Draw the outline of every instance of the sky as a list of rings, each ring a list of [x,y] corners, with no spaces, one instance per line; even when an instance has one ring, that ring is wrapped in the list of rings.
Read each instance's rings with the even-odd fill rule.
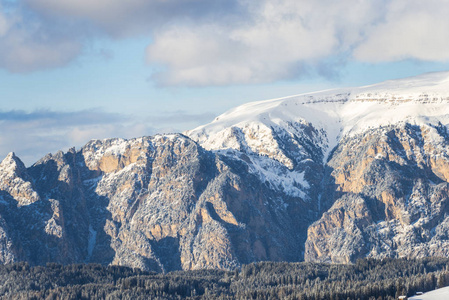
[[[49,152],[64,151],[73,146],[78,149],[90,140],[119,137],[126,138],[184,131],[209,122],[216,116],[235,106],[252,101],[269,99],[332,88],[368,85],[386,80],[418,75],[423,73],[449,70],[449,0],[233,0],[0,0],[0,159],[13,151],[29,166]]]

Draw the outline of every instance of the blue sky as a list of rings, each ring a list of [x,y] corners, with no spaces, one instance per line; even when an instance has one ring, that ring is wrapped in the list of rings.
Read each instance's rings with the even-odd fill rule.
[[[390,79],[412,76],[427,72],[449,70],[449,1],[443,0],[341,0],[264,0],[251,2],[246,0],[96,0],[0,0],[0,157],[13,150],[28,166],[49,152],[82,146],[89,140],[95,138],[121,137],[125,138],[186,130],[208,122],[227,109],[243,103],[338,87],[366,85]]]

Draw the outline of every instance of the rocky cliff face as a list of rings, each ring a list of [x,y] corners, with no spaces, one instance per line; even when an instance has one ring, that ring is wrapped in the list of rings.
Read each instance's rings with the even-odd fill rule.
[[[0,204],[1,248],[0,257],[2,264],[24,259],[38,265],[52,260],[60,263],[91,262],[122,265],[160,271],[183,269],[218,268],[232,269],[242,263],[263,260],[283,260],[294,261],[302,259],[307,226],[312,220],[306,210],[314,210],[313,205],[271,189],[256,176],[248,172],[248,165],[242,161],[205,150],[185,135],[168,135],[128,140],[115,139],[91,142],[78,151],[48,155],[28,169],[11,153],[1,164],[1,200]]]
[[[340,142],[328,164],[330,175],[327,190],[334,192],[326,194],[334,204],[320,219],[309,227],[306,245],[306,260],[342,263],[351,261],[360,257],[406,257],[447,256],[449,252],[449,244],[446,233],[448,218],[449,190],[447,173],[449,169],[449,135],[445,126],[418,126],[405,123],[396,126],[374,129]]]
[[[0,264],[23,260],[37,265],[52,261],[62,263],[91,262],[122,265],[157,271],[210,268],[233,269],[243,263],[265,260],[282,261],[300,261],[349,262],[361,257],[402,257],[445,256],[449,255],[449,185],[449,73],[439,73],[362,88],[310,94],[247,104],[223,114],[211,123],[183,134],[160,135],[129,140],[115,139],[92,141],[79,150],[49,154],[27,169],[12,152],[0,163]]]

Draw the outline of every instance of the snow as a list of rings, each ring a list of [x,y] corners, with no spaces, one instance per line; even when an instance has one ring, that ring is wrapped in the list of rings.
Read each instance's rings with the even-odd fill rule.
[[[2,171],[2,173],[14,174],[18,168],[16,160],[17,159],[14,153],[12,152],[10,152],[3,160],[0,164],[0,167]]]
[[[129,147],[127,142],[123,139],[117,139],[113,141],[112,145],[108,146],[104,154],[105,155],[109,155],[118,156],[124,154],[126,151],[127,147]]]
[[[390,94],[413,95],[419,95],[424,94],[448,96],[449,72],[438,72],[428,73],[417,76],[406,78],[386,81],[381,83],[365,86],[359,88],[359,93],[364,93]]]
[[[98,161],[104,156],[113,156],[118,157],[125,154],[128,150],[134,147],[138,147],[142,145],[145,147],[150,147],[146,139],[141,137],[129,140],[120,138],[107,139],[101,140],[91,140],[83,149],[83,155],[88,166],[94,168],[94,164]]]
[[[83,180],[83,184],[87,186],[96,186],[98,183],[103,177],[103,175],[96,177],[91,179]]]
[[[449,287],[445,287],[443,288],[438,289],[428,292],[427,292],[422,295],[418,295],[411,297],[407,298],[413,300],[445,300],[449,299]]]
[[[244,104],[220,115],[213,122],[186,132],[187,135],[197,139],[208,149],[223,149],[227,146],[232,149],[235,145],[226,143],[224,131],[232,127],[242,128],[251,124],[264,125],[268,127],[281,126],[287,122],[305,122],[325,131],[328,137],[327,151],[329,152],[342,136],[346,134],[355,134],[368,128],[394,124],[403,121],[408,121],[418,125],[430,123],[435,125],[439,122],[449,126],[449,72],[438,72],[405,79],[387,81],[376,85],[354,88],[330,90]],[[208,141],[212,138],[213,144]]]
[[[277,170],[282,170],[278,162],[272,160],[264,156],[259,157],[255,156],[250,156],[251,164],[249,164],[250,172],[258,175],[262,182],[267,182],[275,189],[282,190],[286,194],[295,197],[306,198],[306,194],[303,190],[309,188],[309,185],[304,178],[304,173],[288,170],[284,172],[277,172]]]
[[[317,94],[311,98],[320,97],[319,99],[328,99],[324,102],[311,102],[309,95],[302,95],[272,100],[251,103],[240,106],[218,117],[211,123],[184,133],[197,141],[205,148],[209,150],[215,150],[232,149],[241,150],[241,140],[237,140],[232,134],[234,128],[240,128],[244,134],[244,141],[254,152],[277,153],[277,158],[271,157],[280,161],[279,157],[283,155],[277,146],[277,142],[271,135],[273,128],[284,128],[291,134],[295,134],[288,128],[287,124],[302,124],[306,125],[310,123],[317,129],[326,133],[326,141],[322,146],[325,153],[325,159],[338,142],[341,130],[339,112],[347,99],[347,95],[323,95]],[[251,138],[247,133],[264,135],[257,138]]]

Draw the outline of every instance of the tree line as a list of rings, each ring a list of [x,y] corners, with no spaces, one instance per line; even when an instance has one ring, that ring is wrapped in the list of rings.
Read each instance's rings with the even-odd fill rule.
[[[360,299],[376,300],[385,299],[396,299],[401,295],[411,296],[419,291],[424,292],[449,285],[449,258],[426,258],[424,259],[362,259],[353,264],[289,263],[283,262],[261,262],[244,265],[234,271],[214,270],[178,271],[162,274],[119,266],[105,266],[93,264],[60,265],[51,262],[45,266],[31,266],[25,262],[0,266],[0,294],[2,299],[138,299],[323,299],[335,300]]]

